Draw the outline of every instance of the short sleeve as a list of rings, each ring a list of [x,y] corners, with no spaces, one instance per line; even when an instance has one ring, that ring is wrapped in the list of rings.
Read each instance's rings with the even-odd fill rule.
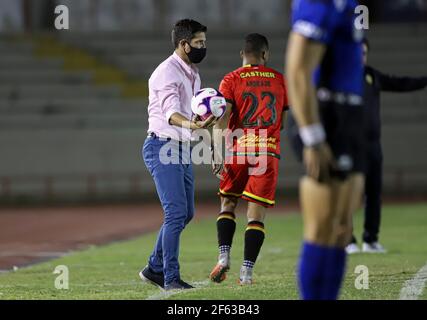
[[[328,43],[331,36],[330,23],[334,13],[335,7],[331,5],[332,1],[316,0],[295,0],[292,11],[292,31],[312,40],[324,43]]]
[[[230,103],[235,104],[234,93],[234,87],[233,74],[231,73],[225,76],[221,82],[219,88],[219,90],[224,97],[225,97],[226,101]]]

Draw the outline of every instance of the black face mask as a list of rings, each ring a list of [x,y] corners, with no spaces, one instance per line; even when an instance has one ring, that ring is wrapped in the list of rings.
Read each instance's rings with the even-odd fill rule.
[[[207,52],[207,49],[205,48],[198,48],[192,47],[190,44],[191,50],[187,55],[188,57],[191,62],[197,64],[201,62],[205,57]]]

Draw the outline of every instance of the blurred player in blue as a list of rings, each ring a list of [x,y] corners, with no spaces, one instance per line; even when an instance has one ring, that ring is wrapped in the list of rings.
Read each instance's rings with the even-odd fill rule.
[[[355,26],[355,9],[358,4],[356,0],[298,0],[293,2],[292,27],[288,44],[286,65],[289,88],[290,104],[293,108],[293,115],[298,125],[293,145],[306,167],[306,174],[300,182],[300,199],[304,222],[304,237],[298,273],[300,291],[302,299],[329,300],[337,299],[345,271],[346,257],[345,246],[350,240],[352,228],[352,213],[359,204],[363,188],[363,161],[364,157],[363,114],[363,67],[361,59],[362,50],[363,30],[357,30]]]

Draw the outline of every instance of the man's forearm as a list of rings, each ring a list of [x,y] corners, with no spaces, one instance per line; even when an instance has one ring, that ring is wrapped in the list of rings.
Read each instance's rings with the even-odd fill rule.
[[[200,128],[195,124],[195,123],[188,119],[184,116],[177,112],[173,114],[172,115],[169,120],[169,123],[172,125],[188,129],[195,130]]]
[[[291,89],[293,97],[292,104],[293,102],[293,110],[299,129],[299,133],[304,145],[308,147],[315,146],[325,141],[326,135],[320,120],[318,109],[318,105],[315,92],[315,89],[311,81],[311,77],[305,76],[303,70],[295,74],[293,88]],[[292,77],[290,81],[292,81]]]
[[[223,129],[220,127],[216,125],[213,127],[212,134],[212,147],[215,149],[221,148],[222,147]]]
[[[213,146],[216,147],[222,147],[222,140],[223,134],[225,129],[227,129],[230,116],[232,107],[231,103],[227,103],[226,110],[224,114],[217,122],[214,126],[213,128],[213,132],[212,136],[213,140]]]

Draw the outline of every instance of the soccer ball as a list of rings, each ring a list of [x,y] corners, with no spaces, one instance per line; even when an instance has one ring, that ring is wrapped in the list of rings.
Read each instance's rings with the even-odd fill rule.
[[[222,117],[225,112],[226,108],[226,101],[222,94],[218,90],[211,88],[205,88],[198,91],[193,97],[191,102],[191,106],[192,112],[196,115],[200,116],[201,119],[204,120],[213,115],[217,118]]]

